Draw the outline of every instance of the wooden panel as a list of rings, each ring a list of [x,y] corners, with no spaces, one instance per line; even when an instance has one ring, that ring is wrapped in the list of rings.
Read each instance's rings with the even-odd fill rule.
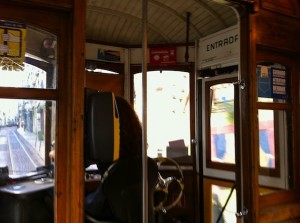
[[[115,95],[122,96],[124,95],[124,77],[120,75],[112,75],[102,74],[98,74],[87,72],[86,75],[86,83],[85,87],[102,91],[113,91]]]
[[[294,52],[300,52],[300,46],[299,42],[300,36],[300,25],[299,20],[266,11],[261,10],[260,13],[254,15],[254,19],[256,27],[253,31],[254,35],[255,35],[257,44],[272,47],[273,49],[277,49]]]
[[[67,145],[60,150],[66,149],[68,153],[67,162],[60,159],[60,164],[66,164],[64,165],[60,165],[61,168],[66,168],[66,176],[59,176],[60,183],[67,182],[70,186],[69,191],[64,191],[62,192],[67,193],[65,202],[60,201],[60,206],[56,206],[56,213],[57,219],[63,219],[59,221],[54,221],[57,223],[82,223],[84,216],[84,192],[83,187],[84,181],[84,177],[83,173],[84,169],[84,163],[83,159],[84,155],[83,143],[84,137],[84,119],[82,118],[84,113],[84,86],[85,52],[85,36],[86,0],[54,0],[57,1],[72,1],[74,5],[72,16],[68,17],[68,22],[69,26],[65,28],[65,33],[72,32],[69,35],[65,34],[66,37],[71,46],[71,62],[64,64],[60,62],[60,66],[65,66],[69,69],[68,63],[73,66],[69,68],[73,71],[72,74],[68,80],[71,84],[72,88],[69,97],[66,102],[72,106],[65,105],[71,108],[71,112],[67,114],[68,119],[66,128],[73,128],[70,130],[70,137]],[[67,132],[60,128],[60,136]],[[69,45],[61,45],[61,49],[69,47]],[[66,112],[62,107],[59,111],[61,113]],[[63,135],[65,141],[67,135]],[[66,216],[65,222],[63,220],[64,216]],[[59,194],[57,194],[57,199],[59,199]],[[62,72],[59,76],[63,76]],[[64,209],[61,208],[62,204]],[[61,91],[66,89],[65,87]]]
[[[274,206],[263,209],[261,209],[260,216],[260,221],[258,222],[264,223],[283,222],[289,222],[293,220],[296,220],[293,222],[299,222],[300,212],[300,204],[298,203],[288,203],[290,204],[286,204]]]
[[[299,4],[298,0],[275,0],[277,1],[271,0],[262,0],[261,3],[261,7],[264,9],[272,10],[273,11],[291,16],[299,17]]]

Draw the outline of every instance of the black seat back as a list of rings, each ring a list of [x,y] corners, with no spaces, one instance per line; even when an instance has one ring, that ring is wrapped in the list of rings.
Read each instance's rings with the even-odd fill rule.
[[[134,132],[134,127],[130,126],[130,123],[124,122],[123,129],[119,130],[119,124],[118,110],[115,98],[113,92],[92,92],[87,95],[86,100],[85,141],[85,159],[86,163],[92,162],[97,164],[98,168],[101,173],[105,171],[109,164],[109,168],[102,177],[102,182],[97,190],[86,197],[86,212],[89,220],[99,218],[98,220],[105,220],[132,223],[141,223],[143,214],[143,201],[142,160],[137,153],[131,153],[129,149],[136,148],[142,150],[139,143],[135,143],[141,134],[126,134]],[[148,196],[149,218],[149,223],[154,222],[153,204],[154,192],[158,177],[158,169],[155,161],[148,157]],[[123,113],[123,121],[130,121],[130,114],[134,113],[133,108],[125,106],[129,111]],[[123,150],[125,149],[127,153],[120,158],[120,131],[123,131]],[[128,146],[128,141],[132,142]]]
[[[86,109],[85,114],[86,118],[85,123],[85,158],[86,162],[107,163],[111,163],[119,158],[120,140],[119,120],[117,108],[114,95],[112,92],[99,92],[95,91],[86,96]]]
[[[109,169],[104,177],[103,184],[103,191],[107,199],[113,214],[116,219],[121,222],[136,223],[142,223],[143,211],[142,209],[143,205],[143,196],[142,192],[143,188],[142,171],[142,161],[141,157],[133,157],[129,158],[115,162],[110,169]],[[148,223],[154,223],[154,193],[155,187],[157,183],[158,177],[158,168],[156,162],[152,159],[148,157]]]

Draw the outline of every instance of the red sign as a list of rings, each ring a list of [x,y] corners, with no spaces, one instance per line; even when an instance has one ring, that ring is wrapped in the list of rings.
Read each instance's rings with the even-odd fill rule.
[[[167,48],[150,48],[150,65],[170,65],[176,64],[176,48],[174,47],[169,47]]]

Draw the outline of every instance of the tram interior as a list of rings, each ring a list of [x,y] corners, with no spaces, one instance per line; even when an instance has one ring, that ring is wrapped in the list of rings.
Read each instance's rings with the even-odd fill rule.
[[[148,0],[147,16],[147,24],[144,24],[141,1],[125,0],[88,0],[86,17],[85,80],[85,92],[108,92],[127,99],[142,123],[144,119],[145,87],[144,78],[147,79],[147,115],[146,120],[147,144],[145,149],[149,159],[157,161],[158,175],[156,189],[166,192],[167,197],[157,206],[150,208],[150,213],[155,208],[155,217],[151,222],[160,223],[164,222],[193,223],[197,219],[206,223],[229,222],[239,222],[237,215],[247,214],[238,210],[239,195],[236,190],[237,167],[239,160],[236,143],[238,132],[237,127],[240,102],[235,85],[240,79],[241,56],[240,41],[240,21],[237,5],[226,1],[188,0]],[[32,24],[26,24],[21,21],[0,21],[0,44],[19,49],[23,56],[16,61],[5,52],[0,58],[0,87],[9,89],[18,88],[34,90],[39,93],[39,97],[9,95],[0,99],[0,164],[1,168],[0,191],[0,223],[26,223],[55,222],[54,196],[56,175],[55,157],[60,156],[56,143],[57,138],[57,94],[52,92],[58,89],[59,51],[60,37]],[[291,102],[290,95],[282,87],[289,87],[287,75],[289,70],[284,64],[263,60],[257,62],[258,102],[258,139],[259,159],[258,188],[260,199],[268,205],[268,196],[293,189],[291,165],[293,165],[291,147],[292,108],[283,104]],[[95,163],[91,161],[83,173],[85,180],[85,195],[96,191],[102,178]],[[277,93],[269,93],[270,76],[278,78]],[[143,70],[143,46],[147,44],[147,77]],[[150,189],[150,205],[154,204],[154,184]],[[108,132],[108,125],[103,125],[102,134]],[[95,222],[89,216],[84,222]],[[147,25],[148,30],[145,35],[143,27]],[[90,143],[94,140],[83,138]],[[19,39],[14,41],[12,35]],[[84,118],[89,120],[85,112]],[[111,150],[107,149],[104,156]]]
[[[191,160],[190,130],[188,122],[190,118],[189,89],[190,74],[186,72],[178,75],[171,71],[165,71],[160,68],[156,74],[151,74],[153,80],[149,80],[150,88],[154,88],[148,105],[153,108],[149,113],[149,155],[153,157],[170,157],[178,160],[185,165],[186,178],[191,177],[191,170],[196,167]],[[213,33],[237,23],[237,18],[234,11],[228,5],[220,5],[213,2],[191,1],[185,6],[179,1],[175,1],[161,3],[153,1],[149,5],[149,23],[148,44],[159,47],[165,45],[179,45],[176,47],[179,64],[189,64],[194,61],[194,57],[196,53],[194,41],[209,34]],[[128,55],[123,54],[127,48],[131,51],[130,60],[132,64],[141,64],[139,57],[141,50],[142,36],[141,27],[142,18],[138,15],[141,5],[130,1],[118,1],[113,4],[108,1],[88,1],[87,12],[87,31],[86,35],[87,41],[87,72],[96,73],[99,67],[100,73],[105,71],[97,61],[113,60],[117,59],[117,63],[124,63]],[[52,165],[56,162],[48,157],[48,153],[55,148],[55,111],[56,107],[55,101],[37,100],[0,99],[3,104],[9,104],[14,107],[7,111],[1,110],[7,117],[2,117],[2,131],[7,128],[12,132],[20,134],[25,139],[25,143],[30,143],[36,154],[29,157],[37,156],[40,160],[31,167],[24,166],[18,167],[4,162],[8,167],[10,176],[17,174],[27,176],[36,171],[36,167]],[[55,35],[40,30],[32,26],[26,26],[26,40],[25,69],[19,69],[9,62],[5,69],[8,74],[1,86],[49,89],[55,89],[57,76],[54,70],[57,65],[57,45],[60,41]],[[12,202],[8,209],[9,222],[22,222],[22,211],[18,210],[18,205],[26,205],[32,198],[27,198],[16,203]],[[142,72],[135,76],[134,85],[136,95],[135,111],[142,117]],[[166,122],[170,111],[175,113],[177,119],[170,119],[166,127],[162,125],[153,125],[159,122]],[[165,138],[163,143],[159,141],[160,136],[156,132],[157,127],[166,134],[170,132],[170,136]],[[95,173],[96,169],[92,168],[87,173],[90,180],[100,179]],[[171,97],[177,97],[178,102],[167,107],[163,106]],[[175,124],[184,130],[172,135],[171,129],[177,128]],[[46,181],[45,175],[41,175],[45,185],[53,185],[53,180]],[[189,221],[180,210],[178,213],[184,217],[178,217],[182,222]],[[189,202],[188,207],[194,205],[190,198],[186,201],[179,201],[180,205],[185,205],[183,202]],[[166,169],[164,177],[174,174],[174,171]],[[34,222],[35,218],[28,213],[26,218]],[[95,186],[88,185],[86,190],[94,190]],[[190,54],[188,59],[183,57],[184,51]],[[161,27],[155,22],[157,18],[165,23],[160,23]],[[182,117],[178,120],[177,113],[182,110]],[[191,185],[185,185],[185,190],[192,190]],[[101,87],[91,85],[89,87],[102,90]],[[168,212],[172,213],[172,205],[169,204]],[[158,99],[163,97],[167,99],[158,103]],[[16,77],[12,81],[7,80],[12,77]],[[17,191],[22,188],[10,188]],[[176,195],[176,186],[172,185],[174,189]],[[92,22],[102,20],[102,23]],[[16,85],[16,79],[21,84]],[[193,23],[188,23],[189,18]],[[100,24],[112,24],[105,26]],[[101,42],[107,44],[95,44]],[[175,82],[169,82],[171,78]],[[186,198],[193,195],[185,195]],[[162,119],[157,121],[161,115]],[[166,90],[175,92],[165,92]],[[178,76],[177,80],[173,77]]]

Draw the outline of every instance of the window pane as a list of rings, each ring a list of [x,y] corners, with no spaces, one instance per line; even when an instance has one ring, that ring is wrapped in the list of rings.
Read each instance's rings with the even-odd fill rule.
[[[220,84],[214,85],[210,87],[211,97],[210,123],[210,130],[211,152],[211,161],[215,162],[228,163],[235,164],[235,145],[234,122],[234,88],[233,84],[223,83],[225,84]]]
[[[235,216],[236,210],[236,190],[229,187],[214,185],[212,185],[212,221],[213,223],[218,222],[228,222],[232,223],[236,222],[236,214]],[[222,214],[222,209],[224,209],[224,210]]]
[[[2,70],[1,73],[0,86],[5,87],[12,87],[33,88],[46,88],[46,72],[39,68],[26,63],[24,63],[24,70],[15,71],[13,70]]]
[[[35,171],[37,167],[48,165],[52,162],[49,157],[49,153],[51,149],[51,142],[55,140],[55,123],[56,119],[55,114],[55,109],[56,105],[54,101],[34,100],[8,99],[0,99],[0,166],[8,166],[10,174],[21,175],[26,174],[32,171]]]
[[[150,157],[165,156],[173,158],[186,156],[190,155],[190,117],[189,84],[189,73],[185,72],[167,71],[154,71],[147,74],[147,81],[148,87],[147,92],[148,96],[147,115],[147,130],[148,148],[147,152]],[[142,121],[142,74],[140,73],[134,76],[135,108],[136,112]]]
[[[292,121],[291,111],[279,110],[263,109],[258,110],[259,134],[259,154],[260,176],[260,184],[277,188],[287,189],[291,187],[291,183],[290,179],[292,179],[291,173],[289,171],[289,166],[293,166],[291,157],[292,157],[291,141],[292,133],[291,129]]]
[[[274,111],[272,110],[259,110],[259,142],[260,166],[262,167],[271,168],[275,168],[275,159],[274,130]]]

